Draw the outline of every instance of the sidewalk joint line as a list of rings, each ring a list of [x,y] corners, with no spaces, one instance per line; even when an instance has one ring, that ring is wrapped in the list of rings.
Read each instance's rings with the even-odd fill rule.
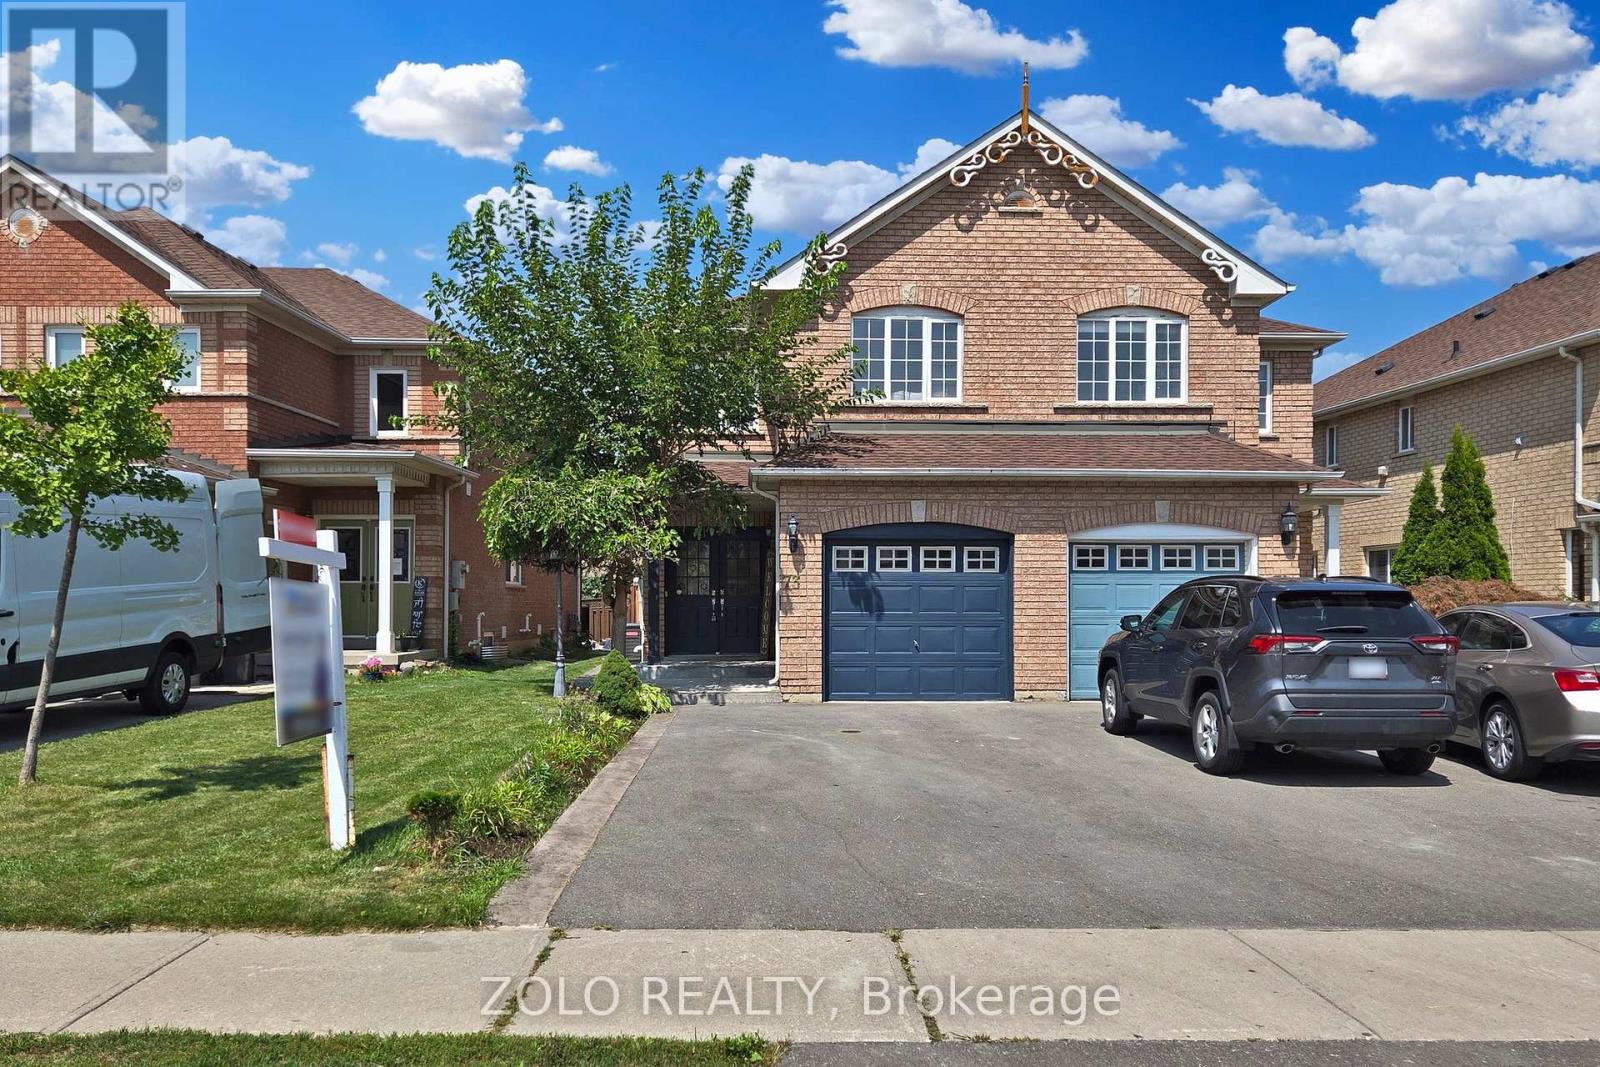
[[[128,991],[212,939],[212,934],[197,934],[190,942],[172,951],[129,979],[94,997],[71,1010],[65,1019],[42,1031],[45,1036],[56,1035]]]
[[[1247,941],[1232,929],[1224,929],[1224,933],[1280,971],[1297,984],[1361,1027],[1370,1037],[1382,1040],[1386,1040],[1377,1030],[1351,1011],[1337,1003],[1332,998],[1315,987],[1306,979],[1295,973],[1285,964],[1275,959],[1256,946]]]
[[[529,969],[512,988],[488,1027],[488,1032],[496,1034],[503,1032],[513,1021],[520,1002],[523,983],[534,976],[553,953],[556,943],[566,938],[566,930],[562,928],[551,928],[544,944],[535,956]]]
[[[1549,932],[1561,939],[1579,947],[1600,954],[1600,948],[1575,939],[1569,936],[1565,932],[1554,930],[1549,930]]]
[[[927,1009],[920,995],[920,985],[915,975],[910,956],[903,943],[903,931],[898,929],[884,930],[884,934],[894,947],[897,959],[908,983],[911,987],[930,1042],[938,1044],[946,1039],[936,1019]]]

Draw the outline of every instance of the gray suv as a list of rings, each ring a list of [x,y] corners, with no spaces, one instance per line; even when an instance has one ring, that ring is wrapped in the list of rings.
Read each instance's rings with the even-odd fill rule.
[[[1212,774],[1231,774],[1240,769],[1248,748],[1265,744],[1287,753],[1299,747],[1376,750],[1384,767],[1395,774],[1424,773],[1456,727],[1454,680],[1458,642],[1401,587],[1360,579],[1275,580],[1244,576],[1195,579],[1175,589],[1144,616],[1128,615],[1100,652],[1099,673],[1103,727],[1113,734],[1129,734],[1142,716],[1190,728],[1198,766]]]

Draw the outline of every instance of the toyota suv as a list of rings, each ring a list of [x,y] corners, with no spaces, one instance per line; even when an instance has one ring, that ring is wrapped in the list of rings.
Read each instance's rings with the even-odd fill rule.
[[[1252,747],[1269,746],[1286,753],[1301,747],[1376,751],[1384,767],[1395,774],[1425,773],[1455,728],[1454,673],[1458,642],[1401,587],[1363,579],[1276,580],[1242,576],[1193,580],[1172,591],[1146,615],[1128,615],[1100,652],[1099,672],[1103,728],[1114,734],[1130,734],[1142,716],[1190,728],[1197,764],[1210,774],[1234,774]]]

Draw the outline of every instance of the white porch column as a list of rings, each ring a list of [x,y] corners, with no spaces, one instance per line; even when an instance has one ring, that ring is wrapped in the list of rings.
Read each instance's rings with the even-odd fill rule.
[[[396,651],[393,627],[393,573],[394,545],[393,500],[393,476],[379,474],[376,479],[378,502],[378,542],[377,546],[378,616],[376,635],[376,652],[380,655],[391,655]]]
[[[1600,600],[1600,530],[1591,528],[1589,535],[1589,558],[1588,565],[1585,571],[1588,577],[1588,584],[1587,599],[1592,602]],[[1579,541],[1579,551],[1582,552],[1581,541],[1576,536],[1574,541]]]
[[[1341,574],[1340,540],[1340,521],[1342,504],[1327,504],[1324,509],[1325,527],[1325,572],[1330,576],[1337,576]]]

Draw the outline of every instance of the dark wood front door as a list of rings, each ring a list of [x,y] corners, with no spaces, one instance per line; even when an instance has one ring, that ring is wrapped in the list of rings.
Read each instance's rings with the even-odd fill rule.
[[[684,537],[677,561],[666,566],[666,651],[668,655],[760,654],[766,567],[770,547],[766,531],[753,530],[696,538]]]

